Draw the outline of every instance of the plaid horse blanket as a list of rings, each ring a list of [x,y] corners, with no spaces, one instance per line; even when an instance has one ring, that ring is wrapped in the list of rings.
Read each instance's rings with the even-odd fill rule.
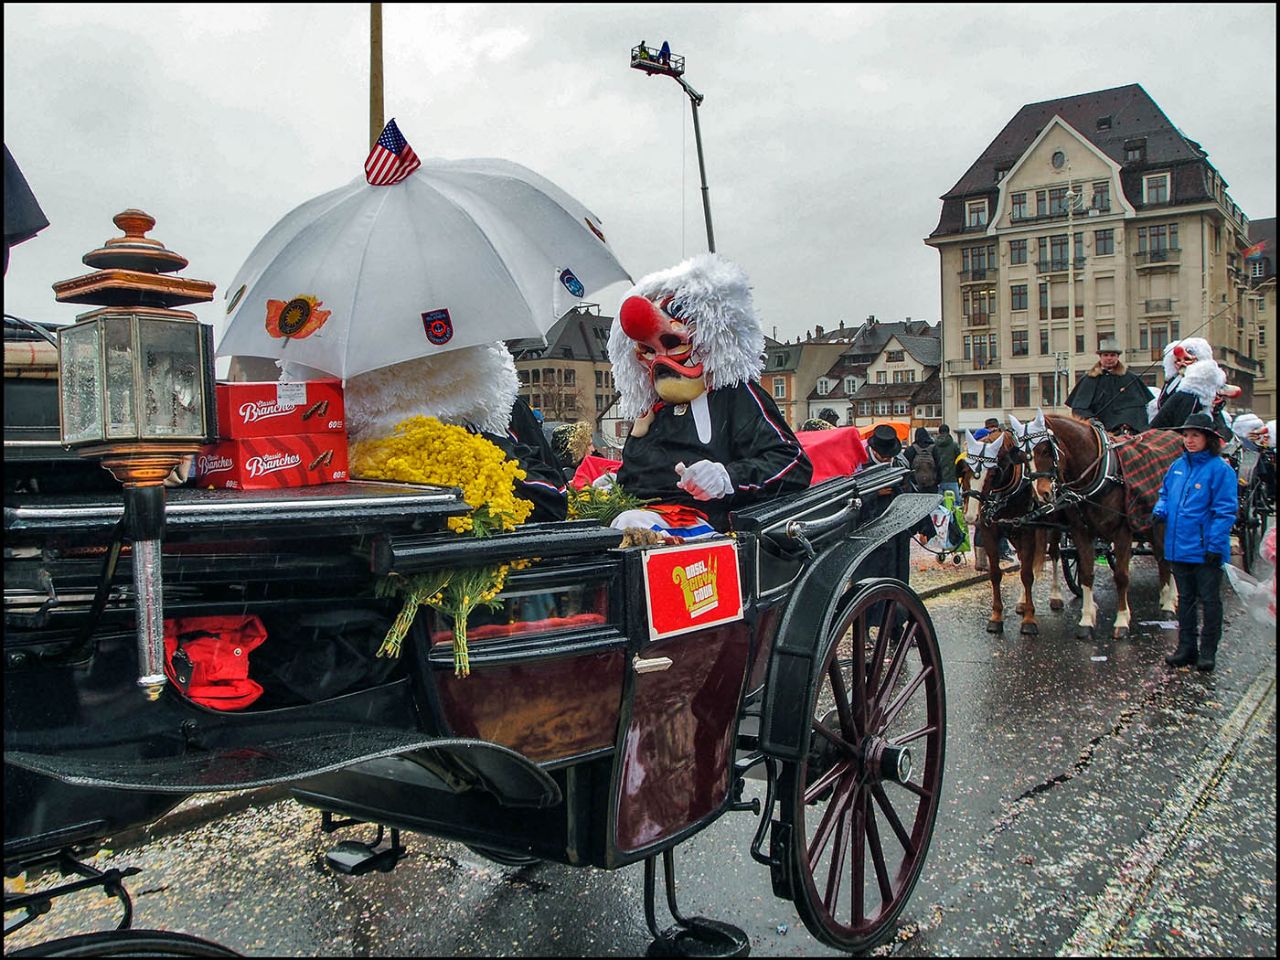
[[[1112,438],[1119,460],[1126,493],[1126,509],[1131,529],[1140,533],[1149,533],[1152,525],[1152,513],[1168,468],[1184,450],[1181,435],[1175,431],[1155,429],[1130,437]]]

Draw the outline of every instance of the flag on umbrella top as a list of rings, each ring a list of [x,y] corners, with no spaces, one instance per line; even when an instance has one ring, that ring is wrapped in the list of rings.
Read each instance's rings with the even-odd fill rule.
[[[403,180],[420,166],[421,162],[400,132],[393,117],[387,124],[370,152],[365,164],[366,179],[370,185],[378,186],[393,185]]]

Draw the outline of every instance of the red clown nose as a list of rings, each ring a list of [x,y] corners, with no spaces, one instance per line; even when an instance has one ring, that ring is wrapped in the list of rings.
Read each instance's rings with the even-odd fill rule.
[[[631,296],[624,301],[619,312],[619,317],[622,328],[629,338],[642,343],[652,341],[656,336],[661,326],[661,321],[656,308],[649,300],[639,296]]]
[[[1191,354],[1183,346],[1179,344],[1174,346],[1173,353],[1174,358],[1179,361],[1191,358]]]

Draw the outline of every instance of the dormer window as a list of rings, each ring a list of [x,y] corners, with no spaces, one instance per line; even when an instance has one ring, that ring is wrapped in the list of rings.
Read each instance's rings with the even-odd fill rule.
[[[1143,201],[1145,205],[1167,204],[1170,200],[1169,181],[1169,173],[1163,173],[1143,176]]]
[[[819,378],[817,382],[817,391],[819,396],[825,396],[831,391],[831,382],[825,378]]]
[[[1106,116],[1097,118],[1096,125],[1096,129],[1099,131],[1106,131],[1112,129],[1112,118],[1111,114]]]
[[[970,201],[966,202],[966,226],[969,228],[980,228],[986,226],[988,218],[987,201],[985,198],[980,200]]]
[[[1139,164],[1145,161],[1146,143],[1146,138],[1139,138],[1132,140],[1126,141],[1124,145],[1125,164]]]

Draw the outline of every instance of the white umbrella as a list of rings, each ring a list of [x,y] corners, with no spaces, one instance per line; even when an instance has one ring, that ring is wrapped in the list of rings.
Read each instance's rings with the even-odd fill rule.
[[[218,356],[251,356],[290,360],[345,378],[410,359],[498,340],[542,336],[572,305],[607,285],[630,279],[605,240],[599,219],[560,188],[520,164],[497,159],[427,160],[403,181],[390,186],[370,186],[362,176],[291,211],[260,241],[227,290],[228,322],[217,347]]]

